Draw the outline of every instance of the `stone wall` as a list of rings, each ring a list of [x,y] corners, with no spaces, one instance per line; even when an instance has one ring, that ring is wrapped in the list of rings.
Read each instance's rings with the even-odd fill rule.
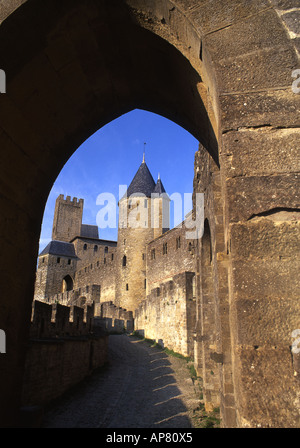
[[[190,272],[185,272],[175,276],[167,282],[161,283],[159,287],[152,290],[145,301],[141,303],[135,312],[135,331],[147,338],[155,340],[159,344],[185,356],[193,356],[193,352],[194,344],[193,337],[195,325],[195,309],[196,305],[193,285],[194,273]]]
[[[104,365],[107,361],[107,353],[108,335],[94,330],[93,322],[94,312],[94,306],[89,306],[82,308],[74,306],[68,307],[57,304],[51,305],[35,301],[33,305],[29,344],[27,348],[25,371],[23,381],[22,406],[36,405],[43,406],[61,395],[71,387],[78,383],[91,373],[95,369]]]
[[[188,271],[194,272],[195,268],[195,241],[191,239],[186,239],[186,227],[184,222],[181,225],[170,230],[148,244],[146,249],[147,273],[147,287],[146,289],[147,295],[151,293],[151,290],[158,287],[162,283],[172,279],[174,275],[175,275]]]
[[[99,316],[94,320],[94,324],[108,332],[121,332],[121,333],[125,331],[129,333],[133,331],[134,325],[133,312],[114,305],[112,301],[100,303],[100,311]]]
[[[100,295],[100,300],[103,302],[113,300],[115,300],[115,287],[116,265],[116,242],[100,240],[90,240],[86,238],[79,238],[74,241],[75,250],[78,257],[77,268],[75,276],[75,288],[84,292],[83,288],[92,284],[99,285]]]

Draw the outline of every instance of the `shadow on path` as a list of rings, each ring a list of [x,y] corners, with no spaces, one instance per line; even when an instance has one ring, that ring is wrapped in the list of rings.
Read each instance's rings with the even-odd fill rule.
[[[191,428],[192,424],[189,415],[192,410],[187,408],[187,402],[194,406],[196,402],[192,382],[189,378],[187,369],[174,369],[174,365],[185,364],[185,360],[176,360],[175,364],[164,351],[151,347],[138,339],[123,335],[114,335],[109,337],[109,362],[106,367],[94,373],[82,383],[51,405],[44,416],[43,427],[62,428],[97,428]]]

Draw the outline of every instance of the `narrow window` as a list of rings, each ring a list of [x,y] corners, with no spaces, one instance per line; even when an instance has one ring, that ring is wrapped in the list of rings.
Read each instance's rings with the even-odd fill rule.
[[[167,243],[164,243],[163,246],[163,255],[167,254]]]
[[[108,253],[108,247],[106,245],[105,250],[105,251],[103,252]]]
[[[106,264],[106,258],[104,258],[104,264]]]
[[[154,260],[155,258],[155,249],[152,249],[151,252],[151,259]]]
[[[144,289],[146,289],[146,285],[147,281],[148,280],[144,279]]]
[[[142,256],[142,260],[145,260],[145,254],[143,252]]]
[[[126,285],[126,290],[128,291],[129,290],[128,283]]]
[[[181,243],[180,238],[179,236],[177,239],[176,237],[176,249],[179,249],[181,247]]]
[[[57,258],[57,262],[59,265],[60,261],[60,257]]]
[[[127,263],[127,258],[124,254],[122,262],[123,267],[125,267]]]
[[[94,252],[97,252],[98,250],[98,246],[96,244],[94,247]]]
[[[71,259],[68,259],[68,265],[72,264],[71,263]]]
[[[83,249],[85,252],[87,249],[87,244],[84,244]]]
[[[111,257],[112,262],[114,259],[114,254],[112,252]]]

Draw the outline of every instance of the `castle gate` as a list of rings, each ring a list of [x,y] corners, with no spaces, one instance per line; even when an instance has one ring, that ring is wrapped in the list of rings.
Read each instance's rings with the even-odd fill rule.
[[[291,332],[299,327],[299,214],[299,96],[294,71],[299,68],[299,5],[297,0],[210,0],[64,0],[2,0],[0,8],[0,62],[6,76],[6,93],[0,94],[1,202],[1,302],[0,327],[6,333],[6,354],[2,354],[0,368],[1,426],[16,426],[21,389],[26,341],[28,334],[39,236],[45,204],[54,180],[69,157],[91,134],[113,119],[135,108],[145,109],[160,114],[182,126],[202,143],[196,156],[194,192],[204,192],[212,248],[211,265],[201,269],[201,241],[197,250],[197,272],[198,310],[205,297],[202,288],[211,293],[213,284],[214,308],[209,307],[218,334],[214,335],[213,347],[208,347],[205,327],[198,323],[195,337],[198,348],[205,347],[205,354],[199,353],[197,358],[217,363],[218,381],[212,384],[214,397],[217,387],[224,426],[299,426],[299,385],[291,353]],[[213,280],[202,284],[201,275],[208,271]]]

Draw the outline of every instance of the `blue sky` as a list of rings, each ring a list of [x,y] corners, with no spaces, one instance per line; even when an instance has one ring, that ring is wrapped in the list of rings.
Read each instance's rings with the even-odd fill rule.
[[[179,193],[193,193],[194,155],[198,148],[198,142],[194,137],[182,128],[171,121],[160,116],[146,111],[135,110],[122,116],[103,127],[82,144],[64,166],[56,180],[49,195],[45,210],[40,238],[40,251],[44,248],[51,239],[53,218],[56,198],[61,194],[84,199],[83,223],[97,225],[97,214],[102,207],[95,202],[100,193],[112,193],[118,202],[119,196],[119,185],[129,185],[142,161],[145,141],[146,143],[146,162],[156,182],[159,172],[161,179],[168,194]],[[99,229],[100,238],[111,240],[117,240],[117,229],[107,229]],[[171,226],[174,225],[172,207],[171,209]],[[184,205],[190,210],[191,202]]]

